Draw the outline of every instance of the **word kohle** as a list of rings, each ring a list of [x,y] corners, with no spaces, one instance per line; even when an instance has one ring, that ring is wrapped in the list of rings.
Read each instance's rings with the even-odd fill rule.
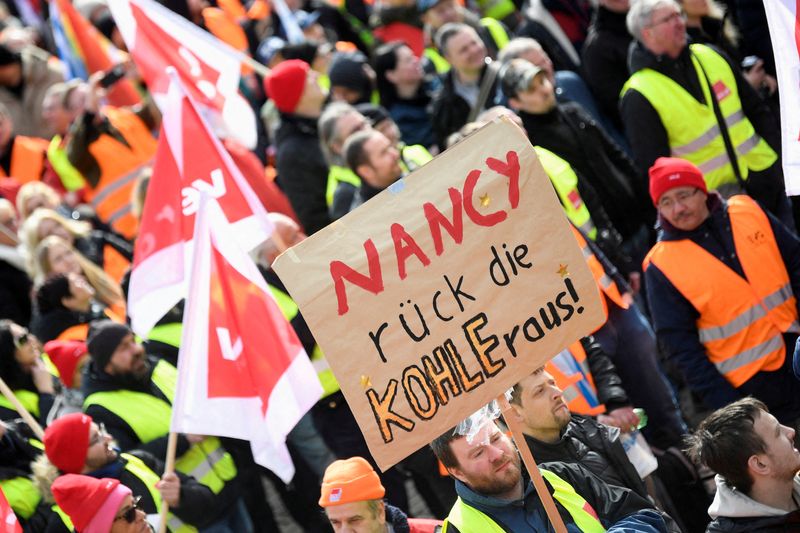
[[[350,214],[283,254],[274,265],[322,348],[378,464],[385,469],[406,457],[500,394],[572,342],[598,327],[603,319],[597,289],[552,186],[526,137],[514,124],[502,119],[485,127]]]

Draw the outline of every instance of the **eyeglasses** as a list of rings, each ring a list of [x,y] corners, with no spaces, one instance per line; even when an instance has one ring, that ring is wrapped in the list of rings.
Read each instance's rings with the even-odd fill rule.
[[[136,518],[136,512],[140,509],[139,504],[142,496],[136,496],[132,502],[132,506],[127,509],[119,516],[115,517],[114,522],[124,519],[127,523],[131,524],[135,522]]]
[[[691,191],[692,192],[686,191],[677,194],[673,197],[669,198],[664,198],[658,202],[658,209],[670,210],[677,204],[684,205],[686,201],[696,195],[701,189],[696,188]]]
[[[26,329],[21,335],[13,339],[14,345],[16,349],[20,349],[24,346],[30,341],[31,337],[28,331]]]
[[[651,28],[666,23],[671,23],[681,18],[685,22],[687,17],[684,11],[678,11],[670,14],[671,15],[666,16],[659,20],[655,21],[651,24],[646,27]]]
[[[103,441],[105,437],[109,435],[103,423],[98,424],[98,432],[90,439],[89,443],[89,447],[93,446]]]

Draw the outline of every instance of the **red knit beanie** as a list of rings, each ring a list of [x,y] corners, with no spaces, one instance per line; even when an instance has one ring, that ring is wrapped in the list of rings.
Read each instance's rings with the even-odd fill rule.
[[[44,350],[59,371],[61,381],[69,388],[73,388],[73,380],[76,368],[81,359],[89,352],[85,342],[73,340],[51,340],[44,345]]]
[[[52,493],[56,503],[70,518],[77,531],[109,531],[124,498],[132,493],[130,489],[120,484],[120,480],[108,478],[97,479],[89,476],[72,474],[67,474],[56,478],[51,487]],[[101,523],[91,524],[97,517]]]
[[[659,157],[649,170],[649,188],[650,194],[653,204],[657,206],[659,200],[662,195],[673,188],[686,186],[700,189],[707,194],[707,187],[702,173],[699,168],[692,163],[683,159],[668,157]]]
[[[265,77],[264,82],[265,91],[280,112],[293,113],[297,107],[303,92],[307,73],[310,67],[308,63],[298,59],[282,61]]]
[[[80,413],[73,413],[57,419],[48,426],[44,434],[44,440],[45,452],[51,463],[64,473],[77,473],[81,472],[85,464],[89,446],[89,437],[92,420],[90,416]]]

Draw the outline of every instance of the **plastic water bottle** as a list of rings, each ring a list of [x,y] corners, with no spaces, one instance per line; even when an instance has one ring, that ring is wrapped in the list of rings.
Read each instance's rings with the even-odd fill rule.
[[[644,410],[640,408],[635,408],[634,412],[639,418],[639,422],[636,428],[629,432],[625,432],[620,435],[620,440],[630,461],[636,469],[639,476],[643,479],[657,469],[658,464],[655,457],[652,453],[644,437],[639,431],[647,425],[648,418]]]

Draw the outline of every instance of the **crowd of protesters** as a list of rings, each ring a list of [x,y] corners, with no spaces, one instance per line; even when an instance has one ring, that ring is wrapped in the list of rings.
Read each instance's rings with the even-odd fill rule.
[[[0,376],[34,420],[22,421],[17,404],[0,395],[0,488],[25,532],[148,532],[165,506],[168,531],[279,532],[278,519],[266,496],[269,484],[293,523],[308,532],[549,532],[549,517],[500,419],[472,417],[383,473],[377,469],[350,408],[298,308],[271,266],[281,251],[338,220],[497,117],[514,122],[529,139],[560,201],[598,287],[607,321],[518,383],[508,395],[516,419],[568,531],[800,531],[800,452],[795,449],[800,418],[800,362],[793,357],[800,326],[797,295],[800,291],[800,207],[785,196],[775,64],[763,5],[743,0],[166,0],[159,3],[270,69],[243,67],[239,91],[259,117],[257,146],[251,150],[232,137],[220,140],[271,217],[277,236],[257,251],[260,271],[319,373],[323,396],[286,439],[296,473],[289,485],[254,461],[248,442],[214,436],[178,435],[174,472],[165,466],[184,305],[178,304],[142,339],[129,330],[126,299],[135,240],[158,143],[161,115],[131,59],[83,79],[69,79],[51,24],[54,1],[0,0]],[[71,0],[75,10],[120,51],[127,48],[106,0]],[[134,84],[138,104],[112,106],[110,95],[119,83]]]

